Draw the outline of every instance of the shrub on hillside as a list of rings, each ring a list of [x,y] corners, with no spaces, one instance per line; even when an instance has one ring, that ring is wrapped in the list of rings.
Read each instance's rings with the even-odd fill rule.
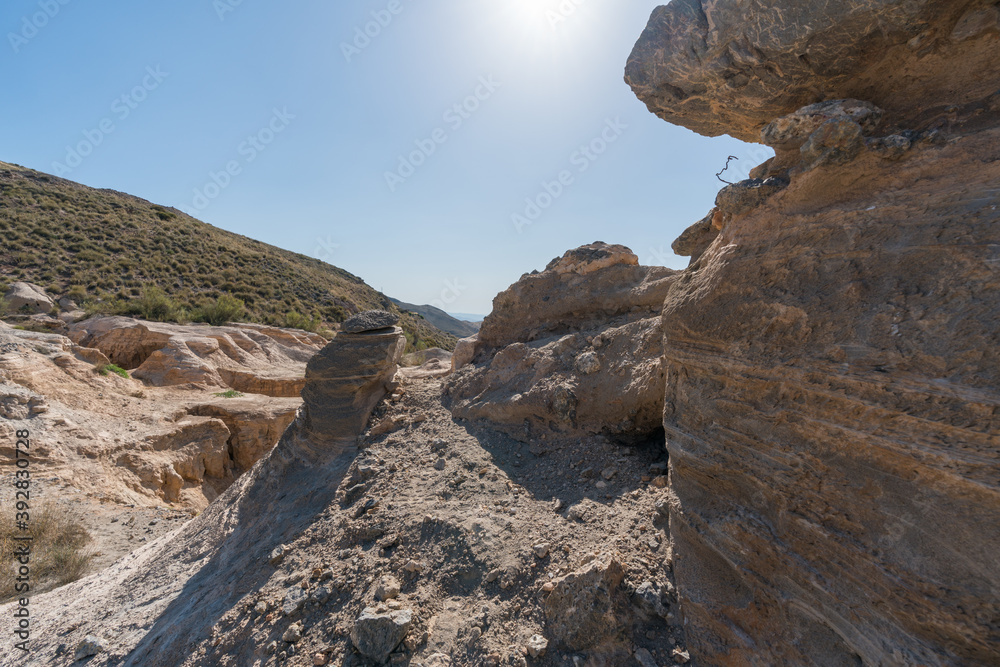
[[[315,314],[311,317],[307,317],[295,311],[291,311],[285,315],[285,326],[289,328],[294,328],[304,330],[309,332],[316,333],[320,327],[321,321],[319,317]]]
[[[177,321],[179,313],[176,303],[157,286],[149,286],[144,289],[140,297],[123,303],[121,314],[135,316],[148,320],[164,322]]]
[[[205,300],[195,314],[194,320],[202,322],[206,322],[215,326],[219,326],[239,320],[245,315],[245,305],[243,301],[229,294],[223,294],[213,301]]]

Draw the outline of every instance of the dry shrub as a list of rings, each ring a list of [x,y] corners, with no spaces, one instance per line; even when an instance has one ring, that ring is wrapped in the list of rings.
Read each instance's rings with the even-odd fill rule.
[[[84,526],[73,516],[51,502],[47,502],[30,511],[28,531],[19,530],[16,525],[13,508],[0,513],[0,563],[0,601],[6,601],[16,596],[15,588],[18,565],[14,551],[26,543],[31,546],[30,565],[31,594],[73,582],[84,575],[93,555],[84,548],[92,539]],[[30,535],[33,539],[29,542],[14,538]]]

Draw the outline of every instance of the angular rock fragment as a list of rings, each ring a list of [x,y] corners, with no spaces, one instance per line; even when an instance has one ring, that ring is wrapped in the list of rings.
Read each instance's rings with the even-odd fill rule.
[[[545,599],[543,605],[548,623],[548,627],[554,639],[570,650],[586,650],[617,634],[623,626],[625,616],[616,610],[615,594],[624,577],[624,570],[618,560],[610,554],[604,554],[596,558],[579,570],[553,581],[554,587]]]
[[[413,619],[412,610],[399,610],[381,614],[372,608],[366,608],[355,622],[350,634],[352,642],[359,652],[379,664],[386,663],[391,653],[403,640],[410,629]]]

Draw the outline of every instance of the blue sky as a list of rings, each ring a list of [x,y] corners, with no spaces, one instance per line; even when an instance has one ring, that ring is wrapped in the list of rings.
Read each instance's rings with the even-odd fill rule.
[[[451,312],[486,313],[496,292],[569,249],[597,240],[628,245],[644,263],[682,268],[688,261],[671,254],[670,242],[710,209],[720,184],[714,176],[730,154],[741,158],[734,171],[740,177],[771,153],[726,137],[708,139],[656,119],[634,96],[622,79],[625,61],[656,3],[636,0],[367,0],[349,4],[312,0],[276,4],[257,0],[175,0],[169,3],[85,2],[81,0],[7,0],[0,9],[0,72],[8,95],[0,109],[0,159],[185,210],[207,223],[342,266],[389,295],[413,303],[433,303]]]

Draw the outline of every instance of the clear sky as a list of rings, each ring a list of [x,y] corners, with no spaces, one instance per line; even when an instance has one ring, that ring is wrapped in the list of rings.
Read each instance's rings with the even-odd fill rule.
[[[636,0],[394,0],[265,2],[261,0],[173,0],[169,2],[86,2],[82,0],[6,0],[0,7],[0,71],[6,96],[0,107],[0,158],[96,187],[115,189],[187,211],[207,223],[342,266],[389,295],[412,303],[433,303],[451,312],[488,313],[495,293],[569,249],[598,240],[630,246],[643,263],[683,268],[688,261],[671,254],[670,242],[710,209],[720,184],[715,176],[730,154],[741,158],[731,172],[740,177],[771,153],[727,137],[706,139],[650,115],[623,81],[624,63],[657,2]]]

